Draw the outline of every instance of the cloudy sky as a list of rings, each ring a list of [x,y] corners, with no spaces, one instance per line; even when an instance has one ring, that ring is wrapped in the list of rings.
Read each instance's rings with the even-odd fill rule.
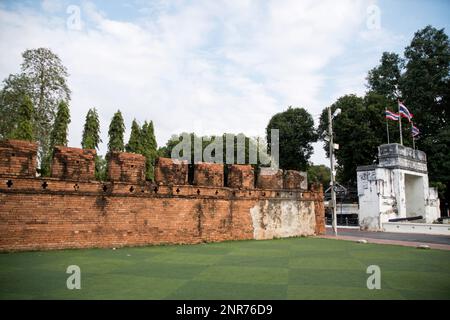
[[[86,111],[95,106],[100,114],[103,144],[99,153],[105,153],[108,126],[114,112],[120,108],[125,118],[128,138],[131,121],[135,118],[140,121],[154,120],[158,145],[164,145],[171,135],[185,131],[201,134],[244,133],[251,136],[262,135],[271,116],[291,105],[306,108],[317,122],[320,111],[342,95],[352,93],[362,95],[365,91],[365,77],[368,70],[376,65],[383,51],[402,53],[416,31],[428,24],[450,31],[450,1],[382,0],[341,1],[293,0],[221,1],[217,0],[169,1],[158,0],[102,1],[53,0],[35,1],[0,1],[0,79],[19,71],[22,51],[30,48],[47,47],[59,55],[70,74],[69,85],[72,91],[70,137],[70,146],[79,146]],[[321,144],[316,144],[312,162],[327,163]]]

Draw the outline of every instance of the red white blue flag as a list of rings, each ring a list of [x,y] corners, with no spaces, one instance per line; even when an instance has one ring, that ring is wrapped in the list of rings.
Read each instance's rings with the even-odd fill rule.
[[[388,110],[385,111],[385,116],[386,118],[391,120],[398,121],[400,116],[399,115],[399,114],[393,112]]]
[[[411,123],[411,119],[413,118],[413,116],[408,109],[403,103],[399,101],[398,103],[399,109],[399,115],[403,117],[408,119]]]
[[[415,137],[420,134],[420,132],[418,128],[412,124],[411,130],[413,138],[414,137]]]

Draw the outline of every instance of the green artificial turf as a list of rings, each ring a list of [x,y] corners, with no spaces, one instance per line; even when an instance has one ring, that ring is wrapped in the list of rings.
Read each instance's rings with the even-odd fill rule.
[[[92,249],[11,253],[0,254],[0,299],[450,299],[450,251],[428,250],[389,245],[359,244],[354,242],[312,238],[291,238],[265,241],[241,241],[192,245],[155,246],[117,249]],[[66,286],[66,268],[70,265],[78,265],[81,270],[81,290],[69,290]],[[381,269],[381,290],[367,290],[366,282],[369,275],[365,271],[369,265],[378,265]]]

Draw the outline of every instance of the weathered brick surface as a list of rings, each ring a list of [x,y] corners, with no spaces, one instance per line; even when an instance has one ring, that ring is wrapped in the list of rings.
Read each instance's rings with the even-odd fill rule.
[[[155,182],[160,185],[171,185],[169,184],[178,185],[183,185],[188,184],[188,165],[187,161],[175,160],[169,158],[165,158],[159,157],[156,162],[155,173]]]
[[[80,180],[95,180],[95,161],[96,151],[92,149],[85,149],[57,146],[54,150],[54,154],[51,169],[51,176],[63,179]]]
[[[316,222],[315,233],[317,235],[322,235],[326,233],[325,214],[324,203],[323,190],[323,186],[320,184],[313,184],[311,188],[311,190],[315,196],[316,197],[314,202],[315,208],[315,218]]]
[[[34,177],[36,173],[37,144],[31,142],[19,140],[4,140],[0,142],[0,174],[29,177]]]
[[[250,165],[230,165],[228,168],[228,176],[227,181],[228,187],[235,188],[251,189],[254,188],[254,168]]]
[[[120,152],[111,152],[108,157],[108,179],[111,181],[126,182],[140,184],[145,182],[145,169],[146,161],[145,157],[139,154]]]
[[[224,169],[223,164],[209,163],[205,163],[202,162],[194,164],[194,175],[193,184],[200,186],[221,187],[225,186],[224,185]]]
[[[264,189],[283,189],[283,172],[281,169],[263,168],[265,167],[261,168],[260,167],[260,171],[258,175],[256,184],[257,188]]]
[[[287,170],[284,172],[284,176],[283,185],[284,189],[301,189],[305,190],[308,188],[307,181],[307,176],[306,172],[302,172],[294,170]]]
[[[242,190],[193,186],[157,186],[147,183],[131,188],[128,183],[103,183],[91,181],[67,181],[54,178],[27,178],[9,177],[13,184],[8,188],[5,183],[0,184],[0,251],[19,250],[128,246],[168,243],[193,243],[254,238],[255,222],[260,230],[266,227],[260,223],[265,220],[264,215],[272,216],[269,206],[264,205],[267,201],[277,203],[285,203],[290,209],[296,202],[306,220],[300,220],[299,231],[293,230],[297,235],[302,235],[301,230],[312,229],[305,224],[310,223],[309,214],[315,215],[313,229],[321,233],[324,229],[317,222],[323,221],[323,195],[315,192],[256,190]],[[2,182],[9,178],[0,175]],[[312,200],[313,206],[308,205]]]

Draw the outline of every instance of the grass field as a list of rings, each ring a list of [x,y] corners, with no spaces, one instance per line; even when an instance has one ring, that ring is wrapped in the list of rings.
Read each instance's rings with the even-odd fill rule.
[[[310,238],[292,238],[266,241],[243,241],[183,246],[157,246],[133,248],[70,250],[38,252],[10,253],[0,254],[0,299],[6,299],[450,299],[450,251],[428,250],[396,246],[369,244],[360,244],[344,241]],[[67,290],[66,285],[66,268],[70,265],[78,265],[81,269],[81,290]],[[381,290],[367,290],[366,283],[368,276],[365,269],[370,265],[378,265],[381,269]]]

